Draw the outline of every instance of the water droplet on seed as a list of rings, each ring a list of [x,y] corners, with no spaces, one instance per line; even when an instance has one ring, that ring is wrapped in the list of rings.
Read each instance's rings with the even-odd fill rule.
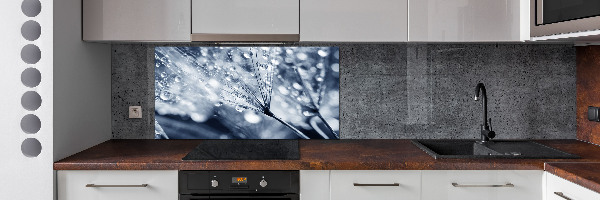
[[[318,50],[317,54],[318,53],[321,57],[326,57],[329,53],[323,50]]]
[[[172,98],[172,94],[171,93],[167,91],[163,91],[162,93],[161,91],[160,98],[165,101],[172,99],[170,98]]]
[[[308,111],[304,111],[301,113],[305,116],[310,117],[308,116],[313,116],[316,115],[312,112]]]
[[[242,106],[240,105],[238,105],[235,107],[236,111],[241,112],[242,112],[246,109]]]

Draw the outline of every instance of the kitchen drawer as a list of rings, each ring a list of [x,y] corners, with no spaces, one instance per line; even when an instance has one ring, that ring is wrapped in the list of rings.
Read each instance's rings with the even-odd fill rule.
[[[549,173],[545,173],[546,177],[546,181],[545,200],[563,200],[567,199],[576,200],[589,200],[593,199],[597,200],[600,199],[600,194],[583,187],[574,183],[561,178],[555,175]]]
[[[395,199],[412,200],[416,200],[420,199],[421,171],[386,171],[382,170],[372,171],[367,170],[353,171],[331,170],[330,182],[331,200],[390,200]],[[356,185],[354,184],[367,184],[365,185]],[[386,184],[387,186],[380,184]]]
[[[422,176],[422,186],[423,200],[483,200],[514,199],[542,200],[542,181],[543,171],[531,170],[447,170],[441,171],[433,170],[431,171],[423,171]],[[514,187],[510,187],[509,182]]]
[[[133,199],[156,200],[178,200],[178,181],[177,171],[173,170],[147,171],[121,170],[112,171],[98,170],[70,170],[66,171],[57,171],[57,180],[58,200],[129,200]],[[88,184],[94,184],[98,186],[115,186],[113,187],[87,187]],[[147,187],[125,187],[128,186],[138,186],[146,183]]]

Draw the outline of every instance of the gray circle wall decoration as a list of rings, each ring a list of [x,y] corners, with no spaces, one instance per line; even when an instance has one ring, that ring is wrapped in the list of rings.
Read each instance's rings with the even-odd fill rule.
[[[24,62],[28,64],[36,64],[41,58],[41,51],[38,46],[32,44],[28,44],[23,47],[21,51],[21,57]]]
[[[29,111],[33,111],[38,109],[41,105],[42,101],[41,97],[37,92],[33,91],[28,91],[24,93],[21,99],[21,103],[23,107],[24,108]]]
[[[32,114],[27,114],[29,115],[25,115],[21,120],[20,124],[23,131],[28,134],[34,134],[38,132],[41,128],[41,121],[37,116]]]
[[[29,20],[22,25],[21,29],[21,33],[24,38],[29,41],[33,41],[38,39],[40,37],[41,33],[41,27],[39,23],[35,21],[31,20]]]
[[[24,70],[21,75],[21,82],[26,86],[31,88],[35,87],[39,85],[41,81],[41,75],[40,71],[34,68],[28,68]]]
[[[29,17],[34,17],[38,15],[41,11],[41,2],[38,0],[24,0],[21,5],[21,9],[24,14]]]
[[[42,148],[41,144],[37,139],[33,138],[27,138],[22,142],[21,149],[22,153],[27,157],[37,157],[41,152]]]

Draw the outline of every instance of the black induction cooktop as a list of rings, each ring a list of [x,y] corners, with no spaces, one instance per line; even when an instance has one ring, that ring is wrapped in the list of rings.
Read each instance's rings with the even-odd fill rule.
[[[300,158],[299,147],[298,140],[202,140],[199,145],[185,156],[182,160],[299,160]]]

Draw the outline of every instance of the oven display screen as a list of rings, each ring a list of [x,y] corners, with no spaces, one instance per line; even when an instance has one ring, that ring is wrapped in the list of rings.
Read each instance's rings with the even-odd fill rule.
[[[246,184],[247,182],[247,177],[232,177],[232,183],[234,184],[238,183],[236,184]]]

